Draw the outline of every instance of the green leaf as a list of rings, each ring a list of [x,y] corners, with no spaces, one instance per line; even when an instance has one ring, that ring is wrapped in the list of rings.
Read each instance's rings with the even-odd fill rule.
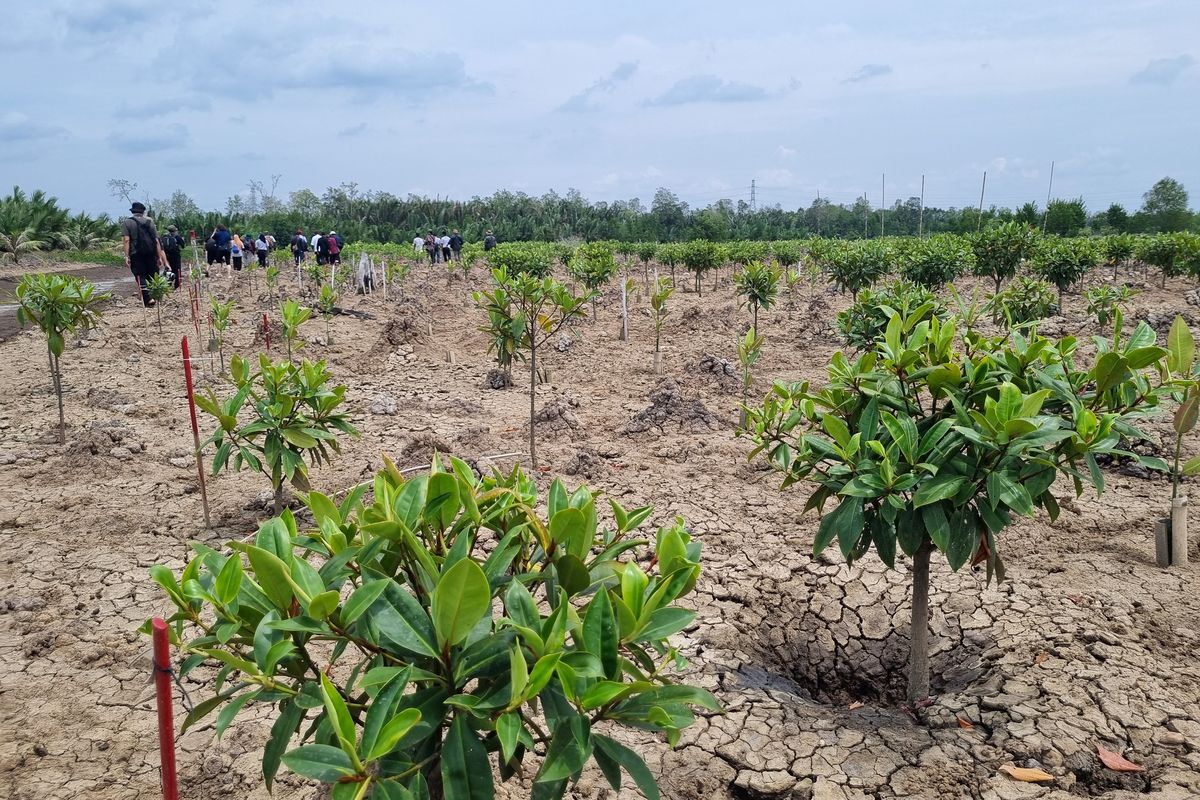
[[[939,474],[921,484],[912,500],[912,508],[915,509],[953,497],[967,480],[964,476],[956,475],[945,475]]]
[[[1186,461],[1181,468],[1181,472],[1186,476],[1192,476],[1200,474],[1200,456],[1196,456]]]
[[[465,639],[472,629],[490,610],[491,601],[490,588],[486,577],[477,563],[468,559],[457,563],[441,577],[433,593],[431,608],[434,627],[440,643],[454,645]]]
[[[581,706],[586,710],[592,710],[608,704],[624,695],[637,691],[637,685],[616,681],[603,680],[594,684],[585,691],[580,701]],[[644,684],[647,688],[651,684]]]
[[[319,594],[313,597],[308,604],[308,615],[315,619],[325,619],[336,609],[340,599],[340,593],[335,590],[331,590]]]
[[[523,696],[528,699],[538,695],[554,675],[555,670],[562,655],[559,651],[542,656],[536,663],[531,673]]]
[[[1177,315],[1169,331],[1167,340],[1168,348],[1167,366],[1170,372],[1176,376],[1186,376],[1190,375],[1195,357],[1195,344],[1193,336],[1188,325],[1181,316]]]
[[[1195,392],[1190,392],[1186,398],[1178,407],[1173,416],[1173,427],[1178,436],[1182,436],[1194,428],[1200,415],[1200,396]]]
[[[243,574],[243,570],[239,553],[235,552],[227,558],[215,581],[214,592],[216,599],[224,605],[229,605],[237,596],[241,586]]]
[[[585,535],[585,518],[583,512],[576,508],[568,507],[560,510],[550,517],[550,525],[549,529],[551,540],[561,547],[570,551],[575,551],[570,545]]]
[[[253,690],[240,695],[226,705],[218,715],[216,722],[215,729],[216,738],[219,740],[236,715],[246,704],[257,696],[259,690]]]
[[[567,554],[554,561],[560,585],[566,592],[569,597],[581,593],[589,587],[591,580],[588,569],[580,559],[573,555]],[[567,509],[571,512],[576,509]]]
[[[290,580],[290,571],[286,563],[274,554],[256,546],[247,546],[246,552],[257,581],[263,591],[275,606],[286,613],[290,608],[294,595]]]
[[[644,761],[637,753],[612,739],[600,734],[594,734],[592,738],[597,751],[618,764],[628,773],[647,800],[660,800],[660,794],[655,779]],[[614,789],[619,789],[619,785],[614,785]]]
[[[582,624],[582,634],[584,646],[588,652],[599,658],[603,666],[605,676],[615,680],[619,674],[619,659],[618,650],[620,635],[607,589],[600,589],[590,602]]]
[[[495,795],[491,766],[487,757],[487,752],[462,715],[456,714],[443,743],[441,765],[444,800],[493,800]]]
[[[416,655],[435,657],[439,656],[434,629],[428,614],[416,599],[394,581],[389,580],[382,595],[370,606],[370,610],[356,624],[361,627],[365,626],[376,631],[382,640],[390,641],[394,646]]]
[[[528,681],[528,667],[522,650],[519,644],[515,644],[509,652],[511,693],[513,702],[517,703],[523,697],[523,693]]]
[[[500,716],[496,722],[496,730],[501,748],[501,761],[510,762],[516,750],[519,735],[523,726],[520,715],[515,712],[509,712]]]
[[[943,553],[948,551],[950,538],[950,526],[945,511],[941,505],[932,505],[923,507],[920,513],[926,532],[936,547]]]
[[[1027,490],[1006,471],[999,469],[990,472],[986,482],[989,496],[995,506],[996,498],[1018,513],[1027,516],[1032,516],[1034,512],[1032,500]]]
[[[262,760],[262,767],[265,784],[269,790],[288,744],[304,716],[304,709],[293,700],[286,700],[281,703],[281,713],[272,725],[269,739],[264,749]]]
[[[348,626],[358,619],[376,600],[384,591],[391,582],[387,577],[367,582],[354,591],[343,606],[340,616],[341,625]]]
[[[428,477],[426,502],[424,512],[425,520],[440,530],[448,529],[461,508],[458,490],[458,482],[454,475],[447,473],[434,473]]]
[[[556,726],[544,761],[535,779],[537,783],[553,782],[571,777],[581,770],[590,755],[592,747],[590,733],[590,725],[587,718],[573,713],[561,720]]]
[[[687,609],[669,607],[658,609],[652,613],[646,625],[639,630],[633,640],[639,642],[651,642],[664,639],[682,630],[692,623],[695,618],[695,612]]]
[[[865,515],[861,498],[844,498],[834,511],[822,518],[814,545],[814,556],[818,555],[836,535],[839,541],[839,545],[844,557],[849,558],[863,533]]]
[[[353,762],[357,761],[357,755],[355,747],[357,738],[355,725],[344,700],[328,676],[322,672],[320,676],[322,697],[326,713],[341,747]]]
[[[293,445],[298,448],[305,449],[315,448],[318,444],[318,440],[312,436],[298,428],[283,428],[280,432],[283,437],[288,443]]]
[[[372,700],[363,723],[360,741],[361,748],[368,753],[374,750],[382,730],[392,717],[397,701],[404,691],[411,671],[410,668],[392,668],[382,667],[367,673],[369,678],[373,672],[378,677],[376,670],[395,670],[386,674],[386,681]],[[366,683],[365,677],[362,683]]]
[[[421,720],[421,713],[416,709],[410,708],[402,711],[386,723],[379,734],[375,744],[365,757],[368,762],[381,758],[391,752],[405,735],[409,733]]]
[[[356,773],[348,755],[339,748],[320,744],[311,744],[297,748],[284,755],[282,761],[290,770],[302,776],[325,783],[334,783],[345,777],[354,776]]]

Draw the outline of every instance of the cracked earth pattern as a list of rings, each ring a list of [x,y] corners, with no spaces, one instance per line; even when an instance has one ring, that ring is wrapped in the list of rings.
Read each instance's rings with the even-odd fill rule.
[[[565,352],[545,352],[554,383],[538,388],[549,426],[538,453],[552,471],[573,474],[630,505],[655,504],[657,521],[682,514],[704,545],[704,575],[692,599],[698,622],[678,638],[690,660],[689,679],[716,692],[727,713],[702,716],[676,749],[623,731],[619,735],[646,756],[667,798],[853,800],[897,798],[1052,799],[1083,797],[1171,800],[1200,797],[1200,609],[1193,567],[1163,571],[1154,566],[1152,530],[1170,495],[1166,482],[1111,469],[1107,494],[1065,503],[1062,518],[1021,521],[1001,538],[1010,581],[990,588],[976,572],[953,574],[935,557],[931,603],[935,702],[916,721],[901,705],[909,618],[905,566],[889,573],[872,556],[853,566],[809,553],[817,519],[802,515],[803,488],[780,494],[772,474],[744,458],[749,446],[734,436],[737,395],[700,365],[736,361],[736,337],[748,323],[727,285],[714,292],[676,292],[663,337],[665,382],[650,372],[653,331],[644,312],[631,313],[631,341],[619,343],[617,305],[611,297]],[[224,475],[210,482],[214,528],[203,529],[178,354],[178,338],[190,330],[185,301],[170,304],[162,336],[126,298],[114,304],[104,327],[64,356],[69,444],[57,445],[42,339],[24,332],[0,344],[0,794],[14,800],[57,798],[131,800],[156,794],[158,764],[148,642],[134,631],[148,616],[169,610],[146,573],[155,562],[181,567],[191,539],[217,545],[253,531],[263,512],[257,475]],[[483,389],[491,364],[466,287],[418,272],[410,281],[408,303],[351,297],[345,305],[372,313],[372,320],[334,319],[334,346],[323,345],[323,325],[311,322],[307,355],[329,358],[363,432],[334,466],[313,473],[313,484],[331,491],[355,483],[379,466],[383,451],[419,466],[433,447],[470,459],[525,450],[528,376],[517,365],[514,389]],[[258,766],[268,718],[248,710],[218,742],[209,721],[179,738],[183,797],[265,799]],[[759,317],[767,340],[756,381],[817,379],[837,345],[829,324],[847,298],[800,294],[793,310],[786,302]],[[1183,282],[1164,291],[1143,284],[1131,315],[1165,320],[1189,309]],[[250,352],[258,303],[242,297],[229,347]],[[578,798],[623,798],[590,769],[571,793]],[[1146,767],[1145,773],[1117,773],[1100,767],[1098,743]],[[1004,764],[1042,768],[1055,778],[1044,785],[1015,782],[997,770]],[[317,799],[321,790],[283,774],[274,796]],[[1059,331],[1092,334],[1075,295]],[[502,787],[501,796],[527,796],[528,783]],[[198,677],[184,683],[194,698],[206,696]]]

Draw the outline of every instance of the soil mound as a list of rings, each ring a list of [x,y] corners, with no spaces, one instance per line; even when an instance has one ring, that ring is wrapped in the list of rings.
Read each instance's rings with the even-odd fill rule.
[[[581,424],[575,411],[580,405],[578,399],[569,395],[562,395],[553,398],[535,413],[534,418],[539,436],[543,434],[574,434],[579,431]]]
[[[684,364],[684,372],[698,376],[718,386],[725,391],[735,391],[739,385],[737,369],[731,362],[706,352],[696,361],[689,361]]]
[[[699,395],[688,397],[673,378],[663,377],[648,396],[652,404],[631,418],[621,431],[625,435],[644,433],[655,427],[662,434],[668,423],[677,423],[679,429],[693,432],[718,430],[723,424],[705,405]]]

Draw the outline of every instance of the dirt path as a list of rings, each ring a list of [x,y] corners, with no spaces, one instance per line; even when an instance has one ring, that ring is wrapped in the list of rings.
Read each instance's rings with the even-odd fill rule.
[[[1092,796],[1173,800],[1200,796],[1200,606],[1194,568],[1165,572],[1153,567],[1152,521],[1168,503],[1165,482],[1112,471],[1106,496],[1075,502],[1053,526],[1043,517],[1013,526],[1001,540],[1011,580],[990,588],[969,571],[954,575],[934,561],[935,702],[927,726],[916,726],[897,704],[907,637],[906,576],[884,571],[874,556],[849,569],[838,560],[808,556],[817,518],[800,515],[806,492],[778,493],[776,479],[745,459],[748,446],[734,435],[737,382],[725,369],[749,320],[727,286],[713,294],[676,293],[664,336],[667,383],[649,373],[653,332],[646,314],[633,315],[631,342],[618,342],[615,302],[602,303],[598,322],[581,325],[582,338],[545,355],[557,383],[539,390],[539,407],[552,407],[540,435],[539,456],[572,485],[582,480],[631,504],[653,503],[659,520],[682,514],[704,544],[704,575],[695,599],[699,621],[683,638],[695,681],[716,691],[728,713],[700,720],[676,750],[638,740],[668,797],[683,798],[1057,798]],[[168,306],[165,333],[145,329],[141,310],[127,297],[116,300],[102,329],[64,356],[69,445],[56,445],[43,341],[28,331],[0,344],[0,675],[0,795],[18,800],[147,798],[157,790],[157,761],[147,643],[134,628],[166,607],[146,573],[155,562],[182,566],[192,539],[216,546],[254,530],[266,482],[250,474],[213,480],[214,530],[202,530],[178,352],[179,338],[190,331],[185,301]],[[376,316],[374,320],[335,319],[333,347],[323,346],[321,321],[309,323],[307,355],[327,358],[348,392],[362,438],[350,443],[336,466],[316,472],[313,485],[332,490],[358,482],[391,453],[402,466],[426,463],[431,445],[468,457],[524,450],[527,382],[505,392],[482,388],[490,363],[467,287],[418,271],[404,305],[374,297],[342,301]],[[220,800],[262,798],[258,754],[266,728],[247,719],[215,742],[210,724],[189,732],[180,741],[184,796]],[[821,378],[837,342],[830,325],[844,298],[824,294],[760,315],[767,342],[758,380]],[[1137,297],[1136,315],[1166,319],[1191,311],[1183,284]],[[1007,762],[1038,766],[1056,775],[1050,785],[1017,784],[996,771]],[[1123,776],[1097,767],[1096,744],[1124,753],[1148,772]],[[258,303],[242,299],[232,346],[250,352]],[[615,797],[590,770],[573,793],[578,797]],[[653,404],[661,426],[626,435],[626,425]],[[316,798],[316,791],[285,776],[275,797]],[[1073,316],[1053,323],[1063,330],[1093,332]]]

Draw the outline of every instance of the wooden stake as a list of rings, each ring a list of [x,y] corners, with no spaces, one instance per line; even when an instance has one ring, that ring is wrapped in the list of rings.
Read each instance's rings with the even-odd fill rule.
[[[192,431],[194,442],[194,454],[197,467],[203,507],[205,527],[210,528],[210,517],[207,497],[205,476],[200,444],[193,385],[190,356],[187,337],[183,336],[181,342],[182,352]]]

